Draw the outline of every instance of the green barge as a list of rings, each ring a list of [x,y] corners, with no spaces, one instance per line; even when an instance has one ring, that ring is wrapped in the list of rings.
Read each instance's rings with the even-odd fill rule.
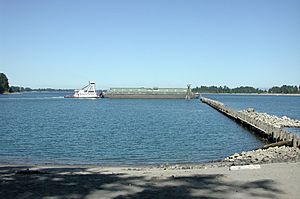
[[[139,88],[110,88],[110,89],[105,95],[105,97],[111,98],[128,99],[192,99],[196,96],[191,92],[190,86],[186,87],[188,88],[160,88],[156,87],[152,88],[147,88],[143,87]]]

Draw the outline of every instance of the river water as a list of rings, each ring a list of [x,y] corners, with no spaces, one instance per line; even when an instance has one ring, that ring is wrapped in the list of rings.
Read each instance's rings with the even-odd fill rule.
[[[263,145],[262,141],[234,122],[205,104],[201,103],[197,100],[188,101],[184,100],[142,99],[66,99],[62,97],[68,93],[56,92],[42,93],[27,93],[7,95],[0,95],[0,163],[39,164],[89,164],[112,165],[133,165],[179,163],[196,163],[221,159],[236,152],[254,149]],[[300,97],[286,96],[230,95],[206,95],[206,97],[218,100],[237,110],[252,107],[258,111],[281,116],[285,115],[295,119],[300,119]]]

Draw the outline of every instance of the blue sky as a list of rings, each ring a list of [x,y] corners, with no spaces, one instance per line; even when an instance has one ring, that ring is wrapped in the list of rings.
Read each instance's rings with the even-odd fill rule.
[[[45,0],[0,0],[0,72],[4,72],[8,77],[11,85],[17,85],[35,88],[43,87],[62,88],[76,88],[84,86],[90,79],[96,81],[98,88],[154,86],[165,87],[185,87],[187,83],[191,83],[193,87],[200,85],[213,85],[234,87],[244,85],[265,88],[275,85],[289,84],[300,85],[300,1],[284,0],[180,0],[147,0]]]

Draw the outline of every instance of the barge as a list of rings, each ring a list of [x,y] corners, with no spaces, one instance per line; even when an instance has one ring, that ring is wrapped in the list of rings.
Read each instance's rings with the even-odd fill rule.
[[[192,99],[196,96],[191,92],[189,85],[187,88],[160,88],[156,87],[152,88],[147,88],[143,87],[137,88],[110,88],[110,89],[105,95],[105,97],[109,98],[128,99]]]

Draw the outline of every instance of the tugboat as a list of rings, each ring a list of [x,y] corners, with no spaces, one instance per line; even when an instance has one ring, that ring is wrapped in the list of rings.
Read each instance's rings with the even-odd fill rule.
[[[101,98],[103,97],[102,92],[98,94],[96,91],[96,87],[95,82],[91,81],[89,81],[89,84],[83,88],[79,90],[74,90],[74,94],[73,95],[65,96],[63,97],[66,98]]]

